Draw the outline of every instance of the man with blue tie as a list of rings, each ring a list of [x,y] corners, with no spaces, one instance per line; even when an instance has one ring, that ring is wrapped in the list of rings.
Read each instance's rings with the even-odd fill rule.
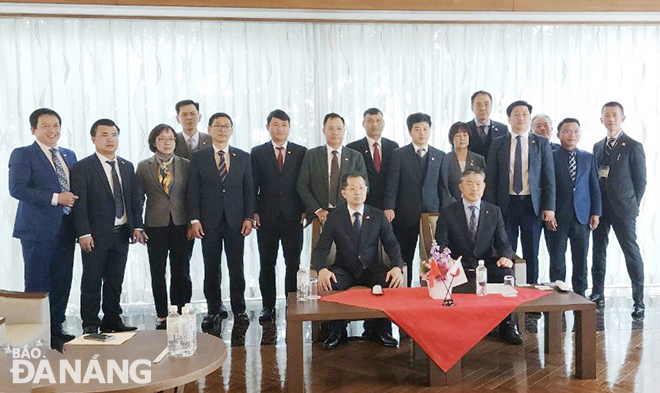
[[[603,212],[600,225],[594,232],[593,261],[592,269],[593,289],[590,299],[600,306],[604,306],[604,286],[606,266],[606,253],[610,228],[613,228],[625,259],[626,265],[632,284],[634,307],[632,315],[636,317],[643,317],[645,308],[644,301],[644,266],[636,235],[636,219],[639,213],[640,204],[647,184],[645,155],[643,145],[623,132],[621,125],[625,120],[623,105],[617,102],[609,102],[604,105],[601,112],[601,121],[607,130],[607,137],[594,145],[594,153],[598,166],[598,172],[602,194]]]
[[[557,210],[554,218],[548,222],[547,238],[550,257],[550,281],[566,281],[566,258],[567,242],[570,238],[572,262],[572,286],[574,292],[583,296],[587,287],[587,258],[590,231],[595,230],[598,226],[601,213],[601,195],[594,156],[590,153],[576,148],[581,136],[581,130],[579,120],[572,118],[566,118],[559,123],[557,134],[562,146],[553,152],[556,183],[557,200],[563,202],[557,206]]]
[[[66,333],[62,328],[71,287],[75,240],[71,210],[78,198],[70,190],[70,169],[76,162],[74,151],[56,146],[60,136],[61,118],[55,111],[45,108],[34,110],[29,119],[32,133],[36,139],[33,144],[15,149],[9,158],[9,191],[11,196],[19,200],[18,208],[14,225],[13,237],[20,238],[24,263],[25,292],[49,292],[51,327],[51,346],[58,349],[65,342],[72,340],[74,336]]]
[[[542,224],[542,220],[547,222],[553,219],[556,206],[556,192],[554,166],[551,149],[547,139],[530,133],[530,119],[532,106],[524,101],[516,101],[508,106],[507,113],[511,127],[511,133],[492,141],[488,155],[485,199],[499,206],[504,217],[508,237],[513,249],[516,251],[519,233],[521,239],[523,255],[527,262],[527,283],[536,283],[538,279],[538,253]]]

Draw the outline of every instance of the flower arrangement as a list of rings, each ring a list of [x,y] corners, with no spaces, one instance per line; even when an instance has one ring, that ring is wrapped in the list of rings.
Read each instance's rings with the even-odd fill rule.
[[[420,267],[420,275],[421,279],[427,282],[431,297],[436,299],[443,298],[443,306],[453,306],[454,302],[451,294],[453,285],[454,278],[460,275],[462,271],[460,262],[462,257],[457,260],[451,259],[451,251],[447,248],[441,249],[434,240],[430,253],[430,259],[427,261],[422,261]]]

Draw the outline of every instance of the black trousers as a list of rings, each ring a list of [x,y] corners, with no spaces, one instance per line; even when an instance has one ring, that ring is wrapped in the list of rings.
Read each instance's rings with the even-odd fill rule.
[[[556,232],[546,229],[546,237],[550,259],[550,280],[553,281],[559,280],[566,281],[566,253],[568,240],[570,239],[572,262],[573,267],[572,272],[572,286],[574,292],[583,296],[587,287],[587,257],[589,245],[589,237],[590,233],[589,226],[579,222],[573,212],[571,220],[562,220],[558,223],[558,227]]]
[[[289,220],[282,219],[272,220],[262,220],[257,233],[260,261],[260,274],[259,279],[263,308],[270,309],[275,308],[276,294],[276,276],[275,271],[280,241],[281,243],[286,267],[285,282],[285,293],[296,292],[296,275],[299,268],[303,237],[303,229],[299,219]]]
[[[202,247],[205,271],[204,280],[204,292],[207,302],[208,314],[218,314],[222,307],[221,282],[221,266],[223,246],[226,254],[230,283],[231,308],[235,314],[245,312],[246,307],[244,296],[245,289],[244,266],[243,258],[244,254],[244,238],[241,234],[241,228],[231,228],[223,217],[223,222],[215,227],[204,227],[205,235],[202,241]]]
[[[187,225],[176,226],[171,223],[165,227],[147,227],[145,230],[149,238],[147,245],[150,266],[152,291],[158,318],[168,317],[168,305],[166,275],[167,258],[169,254],[170,268],[170,304],[178,306],[179,310],[190,301],[192,294],[192,287],[187,248]]]
[[[608,238],[611,227],[613,229],[624,255],[627,269],[632,284],[633,300],[637,302],[643,300],[644,282],[644,269],[643,262],[636,236],[636,217],[618,217],[612,214],[607,214],[604,208],[604,213],[600,220],[600,224],[593,234],[593,253],[592,257],[593,261],[592,267],[593,293],[602,295],[604,291],[604,287],[606,268],[606,252],[609,240]]]
[[[69,297],[72,279],[73,263],[75,247],[75,237],[71,215],[63,216],[63,220],[59,231],[54,239],[45,239],[37,241],[21,240],[22,251],[24,263],[24,283],[26,292],[49,292],[49,300],[51,332],[56,333],[60,331],[65,320],[65,314]]]
[[[375,270],[365,269],[357,276],[340,266],[333,265],[328,268],[336,275],[337,283],[332,282],[332,290],[345,290],[355,286],[362,285],[370,288],[376,285],[381,285],[384,289],[389,285],[385,280],[387,272],[383,265],[383,269]],[[366,321],[364,327],[368,334],[391,333],[392,329],[390,320],[386,318],[374,319]],[[346,331],[347,321],[332,321],[331,326],[333,333],[340,335],[346,336]]]
[[[538,255],[542,223],[542,218],[534,213],[532,201],[530,196],[510,196],[508,209],[504,217],[506,231],[511,245],[515,252],[517,248],[519,234],[522,246],[523,257],[526,261],[526,267],[527,283],[534,284],[538,282]]]
[[[104,247],[96,246],[91,253],[82,252],[83,268],[81,283],[81,315],[83,328],[88,327],[98,327],[101,323],[111,325],[119,323],[122,310],[120,306],[120,300],[128,251],[129,230],[127,225],[115,228],[112,237],[112,241]],[[104,315],[102,323],[98,316],[101,303]]]
[[[409,227],[396,224],[396,219],[394,220],[393,230],[396,238],[399,243],[403,260],[407,266],[407,287],[411,286],[413,270],[412,262],[414,257],[419,235],[419,224],[414,226]]]

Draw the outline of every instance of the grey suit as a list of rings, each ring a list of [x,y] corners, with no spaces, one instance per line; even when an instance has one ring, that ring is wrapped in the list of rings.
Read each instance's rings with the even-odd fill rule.
[[[192,153],[204,148],[212,145],[212,139],[209,134],[202,132],[198,132],[199,134],[198,144],[193,152],[190,151],[183,135],[180,131],[176,136],[177,140],[175,149],[174,154],[180,157],[187,158],[189,161],[192,157]]]
[[[156,157],[154,156],[140,162],[137,169],[138,189],[140,200],[140,206],[144,206],[146,196],[145,225],[148,227],[167,227],[170,223],[170,214],[173,225],[187,225],[187,214],[185,208],[185,202],[186,198],[188,173],[190,162],[189,160],[178,156],[174,156],[173,165],[173,179],[170,186],[169,195],[164,191],[158,180],[158,165],[156,161]]]
[[[445,189],[449,194],[444,200],[444,207],[457,201],[461,200],[461,193],[458,188],[462,171],[455,152],[453,151],[446,154],[442,162],[441,177]],[[485,172],[485,168],[486,166],[484,157],[472,151],[468,151],[466,161],[465,170],[475,170],[479,169]]]
[[[329,186],[327,145],[323,145],[307,151],[303,160],[297,184],[298,192],[303,201],[308,217],[315,217],[315,212],[320,209],[327,209],[329,204]],[[340,182],[338,190],[332,190],[338,194],[338,203],[345,201],[339,192],[341,188],[341,180],[345,174],[356,171],[361,173],[364,177],[366,182],[368,182],[366,167],[362,155],[358,152],[344,146],[341,152],[340,172],[339,176]]]

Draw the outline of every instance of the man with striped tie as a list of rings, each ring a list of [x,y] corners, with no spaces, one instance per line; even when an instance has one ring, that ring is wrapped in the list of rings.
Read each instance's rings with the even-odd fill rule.
[[[603,107],[601,113],[601,121],[607,130],[607,137],[594,145],[594,154],[596,158],[602,196],[603,210],[600,224],[594,233],[592,276],[593,280],[593,290],[590,298],[600,306],[604,305],[604,286],[606,266],[606,252],[610,228],[613,228],[624,255],[629,276],[631,280],[634,305],[633,317],[642,317],[644,313],[644,267],[636,236],[636,219],[639,213],[639,207],[646,188],[646,166],[643,145],[630,137],[622,131],[621,125],[625,119],[623,106],[617,102],[608,102]]]
[[[10,194],[19,201],[14,227],[13,236],[21,240],[24,263],[25,292],[49,292],[51,327],[51,345],[55,348],[60,347],[64,342],[72,340],[74,336],[66,333],[62,328],[71,287],[75,240],[71,210],[78,197],[70,191],[70,169],[77,161],[75,153],[71,150],[56,146],[60,136],[61,118],[55,111],[45,108],[34,110],[29,119],[32,133],[36,139],[33,144],[15,149],[10,156],[8,181]]]
[[[549,221],[546,228],[548,247],[550,258],[550,281],[566,281],[566,259],[567,242],[570,238],[572,262],[572,286],[574,292],[583,296],[587,287],[587,256],[589,245],[590,230],[595,230],[598,226],[601,213],[601,195],[598,181],[596,164],[593,154],[576,148],[581,136],[581,130],[579,120],[572,118],[566,118],[559,123],[557,135],[561,143],[561,147],[553,151],[556,185],[556,199],[562,203],[557,204],[557,210],[554,218]]]
[[[213,140],[212,145],[196,152],[192,158],[188,183],[187,200],[187,211],[193,236],[202,240],[202,249],[205,269],[204,292],[207,301],[208,313],[202,323],[202,330],[219,330],[221,322],[228,314],[222,303],[221,290],[221,263],[223,247],[226,253],[230,282],[231,307],[234,315],[235,322],[244,325],[248,323],[244,298],[245,282],[243,267],[244,238],[251,233],[253,223],[254,197],[251,161],[248,153],[230,146],[228,142],[233,133],[233,122],[227,113],[216,113],[209,118],[208,131]]]

